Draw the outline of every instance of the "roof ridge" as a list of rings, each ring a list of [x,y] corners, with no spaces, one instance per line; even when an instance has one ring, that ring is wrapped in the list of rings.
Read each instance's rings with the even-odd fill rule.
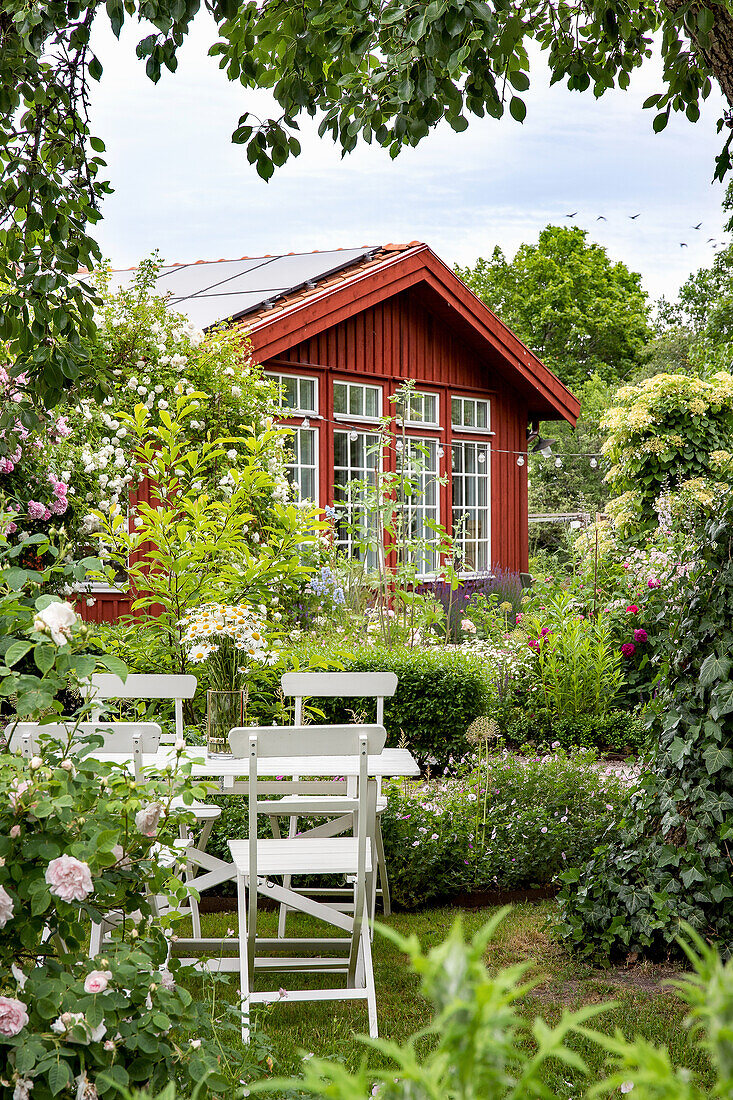
[[[346,246],[279,253],[267,253],[256,255],[245,255],[237,257],[221,257],[217,259],[200,259],[188,261],[165,261],[161,264],[161,268],[175,268],[222,263],[231,263],[249,260],[281,258],[287,256],[296,256],[319,255],[349,251],[356,248],[369,249],[375,251],[395,252],[418,246],[424,242],[412,241],[404,244],[395,243]],[[140,265],[136,264],[122,268],[111,268],[111,272],[130,271],[136,271]],[[81,272],[89,269],[80,269]]]

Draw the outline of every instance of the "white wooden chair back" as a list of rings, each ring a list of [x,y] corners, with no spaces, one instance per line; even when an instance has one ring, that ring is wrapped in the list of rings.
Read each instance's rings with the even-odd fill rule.
[[[91,734],[98,734],[104,738],[104,744],[95,750],[94,755],[99,759],[112,755],[126,754],[132,757],[136,779],[142,776],[143,753],[155,753],[158,749],[161,736],[161,728],[157,723],[145,722],[111,722],[102,721],[76,724],[71,722],[47,723],[16,723],[7,727],[5,733],[9,740],[10,751],[20,751],[26,757],[37,755],[42,747],[40,739],[41,735],[65,742],[72,738],[71,750],[79,738]]]
[[[376,718],[377,725],[383,725],[384,699],[394,695],[399,681],[394,672],[308,672],[292,672],[284,674],[281,681],[282,690],[285,696],[294,697],[295,701],[294,726],[302,725],[303,697],[330,698],[375,698],[377,707]]]
[[[159,673],[146,674],[130,673],[125,680],[113,674],[103,673],[91,676],[91,698],[102,700],[119,700],[124,699],[149,701],[158,699],[174,701],[176,738],[183,738],[183,715],[182,700],[193,698],[197,687],[197,678],[193,675]]]
[[[374,819],[375,787],[368,784],[368,756],[381,753],[386,740],[386,732],[383,727],[370,725],[333,725],[298,727],[240,727],[230,731],[229,741],[234,757],[248,755],[248,803],[249,929],[256,929],[257,898],[258,814],[272,814],[272,802],[260,801],[258,795],[260,768],[265,776],[272,767],[267,761],[283,757],[301,759],[301,770],[308,774],[308,758],[352,756],[358,758],[358,779],[353,801],[354,819],[354,836],[357,841],[357,868],[355,888],[351,954],[355,958],[365,912],[366,892],[367,845],[371,842],[366,825]],[[297,836],[280,842],[298,844]]]

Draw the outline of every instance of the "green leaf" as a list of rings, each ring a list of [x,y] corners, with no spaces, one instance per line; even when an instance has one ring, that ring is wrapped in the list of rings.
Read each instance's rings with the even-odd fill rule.
[[[526,106],[523,100],[516,96],[512,96],[509,107],[511,116],[520,123],[524,121],[527,111]]]
[[[12,643],[8,648],[4,655],[4,660],[7,666],[11,667],[24,657],[33,646],[32,642],[19,640]]]
[[[712,775],[719,771],[724,767],[730,767],[733,762],[733,753],[731,749],[716,744],[712,744],[704,751],[703,756],[708,774]]]
[[[35,663],[40,672],[44,675],[50,671],[53,667],[56,659],[56,650],[54,646],[46,643],[38,643],[34,648],[33,654]]]
[[[71,1069],[66,1061],[59,1060],[51,1066],[48,1072],[48,1085],[53,1095],[55,1096],[62,1092],[65,1088],[71,1084],[73,1078]]]
[[[699,680],[701,687],[707,687],[714,681],[726,680],[733,664],[733,662],[727,657],[722,657],[715,654],[710,654],[702,664],[700,674]]]

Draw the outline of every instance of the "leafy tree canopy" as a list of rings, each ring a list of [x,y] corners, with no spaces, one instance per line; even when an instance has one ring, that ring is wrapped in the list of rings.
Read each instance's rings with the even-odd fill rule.
[[[540,234],[537,244],[522,244],[513,259],[508,261],[498,245],[489,260],[480,258],[473,268],[456,268],[459,275],[490,308],[520,337],[571,390],[581,387],[593,375],[611,384],[627,379],[642,363],[645,346],[651,335],[649,327],[649,306],[646,292],[641,288],[641,276],[632,272],[621,262],[613,263],[602,246],[587,241],[587,232],[577,227],[547,226]]]
[[[595,6],[572,0],[559,7],[550,0],[490,0],[227,0],[204,0],[219,26],[219,40],[212,49],[229,78],[249,89],[269,88],[278,104],[278,117],[260,120],[243,113],[233,134],[264,179],[300,149],[296,134],[302,112],[320,117],[320,133],[329,134],[348,153],[360,139],[377,142],[396,155],[404,144],[415,145],[443,118],[458,132],[467,128],[469,114],[501,117],[506,109],[520,123],[527,112],[522,96],[529,86],[529,44],[538,44],[545,53],[553,81],[565,80],[572,90],[592,89],[597,97],[612,86],[628,87],[631,71],[651,57],[653,36],[660,43],[664,64],[662,88],[646,102],[655,112],[654,129],[663,129],[672,110],[683,110],[693,122],[715,79],[733,104],[733,19],[727,3],[700,4],[682,0],[630,5],[614,0]],[[158,80],[163,67],[175,72],[178,51],[202,2],[197,0],[4,0],[0,19],[0,340],[6,341],[19,373],[29,374],[28,396],[52,406],[88,367],[81,338],[93,328],[93,288],[75,274],[99,262],[99,250],[88,228],[100,218],[100,201],[110,188],[102,177],[104,142],[88,133],[89,82],[101,79],[102,66],[89,47],[95,17],[108,19],[116,36],[127,18],[147,22],[136,50],[151,80]],[[729,139],[717,165],[721,176],[730,166]],[[21,416],[30,427],[35,413],[30,405]],[[98,397],[104,398],[106,380],[100,377]]]

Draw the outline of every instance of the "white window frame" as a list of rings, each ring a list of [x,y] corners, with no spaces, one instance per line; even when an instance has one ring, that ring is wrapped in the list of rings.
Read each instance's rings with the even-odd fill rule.
[[[452,475],[451,526],[461,553],[462,562],[466,562],[468,546],[473,547],[474,553],[474,567],[465,567],[460,574],[464,576],[472,576],[490,571],[491,563],[492,528],[491,523],[492,494],[491,489],[491,441],[467,440],[453,440],[451,460]],[[467,512],[477,514],[484,513],[486,537],[470,536],[469,529],[461,522]],[[476,504],[467,506],[465,487],[467,477],[474,478],[476,483],[475,494]],[[468,476],[465,472],[465,454],[468,449],[473,449],[475,455],[474,462],[474,471]],[[454,467],[455,448],[461,448],[464,456],[461,470],[457,471]],[[485,486],[486,492],[486,504],[479,506],[478,501],[480,495],[479,488],[482,481]],[[462,488],[463,502],[456,505],[456,489],[459,484]],[[479,472],[479,454],[483,450],[485,458],[483,472]],[[456,534],[459,525],[463,527],[463,531]]]
[[[338,420],[359,423],[378,423],[382,415],[383,407],[383,386],[362,382],[354,382],[338,379],[333,379],[333,399],[335,403],[336,386],[346,386],[346,400],[347,410],[350,405],[350,398],[351,390],[355,388],[366,390],[371,389],[377,391],[377,399],[378,410],[376,416],[355,414],[348,412],[336,412],[334,407],[334,418]],[[366,393],[365,391],[363,406],[366,407]]]
[[[440,448],[443,444],[438,436],[406,436],[405,443],[408,447],[413,444],[428,446],[434,445],[434,466],[432,471],[423,471],[418,478],[420,497],[415,504],[408,503],[404,506],[410,520],[413,514],[423,518],[419,519],[423,534],[416,536],[427,539],[430,537],[430,531],[423,525],[427,519],[439,524],[441,520],[441,501],[440,487],[437,480],[440,476],[441,462]],[[433,551],[432,568],[421,568],[432,564],[426,559],[417,563],[420,577],[428,577],[434,575],[438,568],[437,551]],[[425,504],[425,489],[427,481],[432,481],[435,495],[435,504],[429,506]],[[410,477],[409,465],[404,467],[405,476]],[[421,463],[425,460],[425,456],[420,454]],[[433,535],[434,540],[438,537]]]
[[[297,500],[312,500],[318,505],[320,488],[319,447],[319,431],[317,427],[312,427],[305,428],[301,427],[290,427],[294,438],[288,437],[285,444],[286,448],[293,457],[294,461],[285,463],[287,470],[294,473],[294,477],[287,479],[298,488]],[[300,437],[304,432],[313,436],[314,459],[313,464],[303,464],[302,459],[302,451]],[[301,491],[301,470],[313,470],[315,495],[304,497]],[[294,451],[292,444],[297,440],[297,451]]]
[[[491,401],[487,398],[478,398],[456,394],[452,394],[450,400],[450,420],[452,431],[459,433],[467,432],[488,435],[494,434],[491,430]],[[456,401],[461,402],[462,421],[464,417],[463,411],[466,404],[472,404],[474,408],[474,420],[476,420],[477,408],[479,404],[486,406],[486,426],[456,424],[453,420],[453,405]]]
[[[410,394],[410,398],[407,409],[407,415],[400,411],[399,405],[396,403],[396,412],[397,418],[401,416],[406,427],[419,427],[428,429],[440,427],[440,394],[430,391],[415,390]],[[421,419],[414,419],[408,414],[412,413],[412,402],[416,399],[420,399],[424,410],[425,398],[431,398],[435,403],[436,418],[431,420]]]
[[[300,415],[318,416],[319,406],[319,380],[317,376],[282,372],[275,372],[267,371],[266,376],[278,384],[280,404],[280,408],[284,414],[289,414],[294,417]],[[298,399],[300,403],[301,389],[301,382],[309,382],[314,384],[315,399],[313,403],[314,407],[292,407],[282,404],[283,390],[283,383],[285,379],[296,381],[298,386]]]
[[[336,499],[336,472],[345,472],[349,475],[345,485],[339,485],[338,488],[348,488],[351,482],[368,480],[368,474],[373,473],[376,477],[382,470],[382,452],[378,447],[380,439],[379,433],[366,430],[358,431],[357,435],[364,440],[363,448],[364,466],[353,466],[351,462],[351,438],[352,430],[339,428],[334,430],[333,453],[334,491],[333,504],[336,509],[347,513],[349,524],[353,523],[354,511],[358,509],[365,513],[365,506],[351,500],[350,491],[345,499]],[[351,532],[346,532],[346,538],[341,538],[337,526],[335,542],[339,549],[349,557],[357,557],[356,540]],[[349,458],[347,466],[336,466],[336,437],[339,433],[346,436]],[[378,448],[374,451],[375,465],[373,470],[365,464],[368,458],[367,451],[371,448]],[[373,568],[376,564],[376,551],[368,550],[366,557],[367,565]]]

